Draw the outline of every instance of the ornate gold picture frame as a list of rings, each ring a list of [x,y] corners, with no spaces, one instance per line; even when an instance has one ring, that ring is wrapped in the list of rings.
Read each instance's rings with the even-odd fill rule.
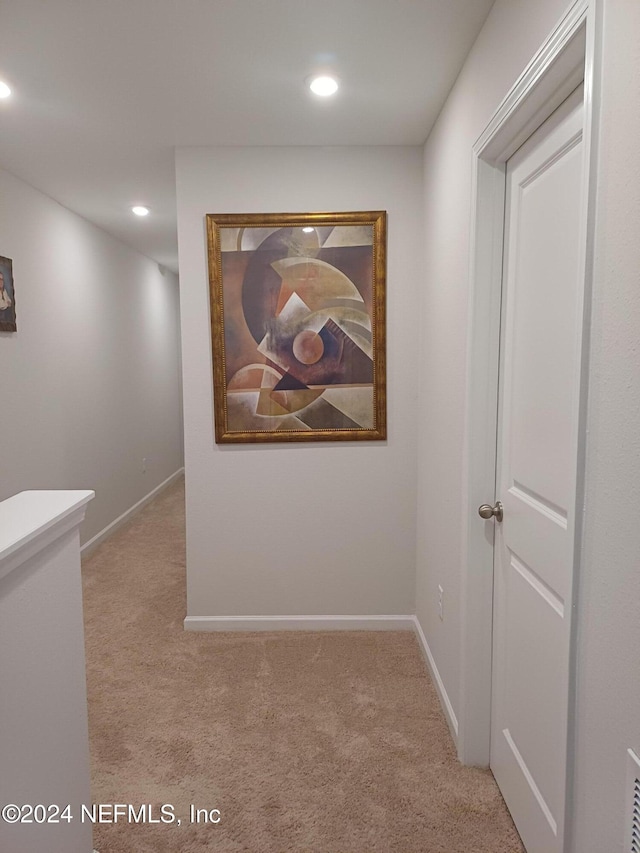
[[[210,286],[216,443],[358,440],[386,439],[385,321],[386,215],[384,211],[359,212],[284,214],[210,214],[206,216]]]

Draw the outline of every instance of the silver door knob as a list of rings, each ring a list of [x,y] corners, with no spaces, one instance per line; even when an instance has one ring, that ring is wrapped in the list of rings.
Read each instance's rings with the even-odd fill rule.
[[[482,505],[478,508],[478,513],[480,517],[486,520],[494,518],[500,523],[503,519],[503,504],[498,500],[494,506],[486,504]]]

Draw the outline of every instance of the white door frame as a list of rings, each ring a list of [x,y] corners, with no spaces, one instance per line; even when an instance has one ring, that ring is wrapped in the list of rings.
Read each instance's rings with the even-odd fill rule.
[[[594,223],[597,125],[594,93],[595,69],[599,62],[599,0],[575,0],[503,101],[473,147],[470,301],[463,496],[464,521],[462,575],[461,696],[459,720],[458,755],[464,764],[488,766],[490,741],[492,630],[493,543],[476,513],[479,504],[495,502],[495,485],[500,313],[502,275],[506,161],[583,80],[585,93],[583,251],[585,281],[581,362],[578,469],[576,507],[584,506],[584,453],[587,368],[589,345],[592,237]],[[572,625],[569,745],[573,739],[573,683],[575,671],[575,618]],[[576,512],[575,573],[579,564],[583,512]],[[575,613],[577,575],[574,579],[573,609]],[[572,752],[570,745],[568,767],[570,779]]]

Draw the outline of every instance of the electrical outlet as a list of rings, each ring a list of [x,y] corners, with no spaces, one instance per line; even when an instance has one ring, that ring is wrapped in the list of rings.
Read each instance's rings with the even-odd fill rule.
[[[142,474],[146,473],[147,469],[147,458],[143,456],[141,470]]]
[[[438,588],[438,613],[439,617],[442,622],[444,618],[443,611],[443,587],[439,585]]]

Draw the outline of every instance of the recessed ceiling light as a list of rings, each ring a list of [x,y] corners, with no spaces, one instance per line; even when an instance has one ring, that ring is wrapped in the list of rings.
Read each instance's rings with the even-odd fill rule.
[[[131,209],[134,214],[141,217],[147,216],[150,212],[148,207],[142,206],[133,206]]]
[[[309,85],[310,89],[316,94],[325,97],[332,95],[338,90],[338,83],[335,78],[328,76],[316,76],[310,80]]]
[[[313,227],[309,226],[307,226],[302,229],[304,233],[310,233],[314,232],[315,229]]]
[[[0,81],[0,98],[8,98],[11,94],[11,90],[9,86],[4,82]]]

